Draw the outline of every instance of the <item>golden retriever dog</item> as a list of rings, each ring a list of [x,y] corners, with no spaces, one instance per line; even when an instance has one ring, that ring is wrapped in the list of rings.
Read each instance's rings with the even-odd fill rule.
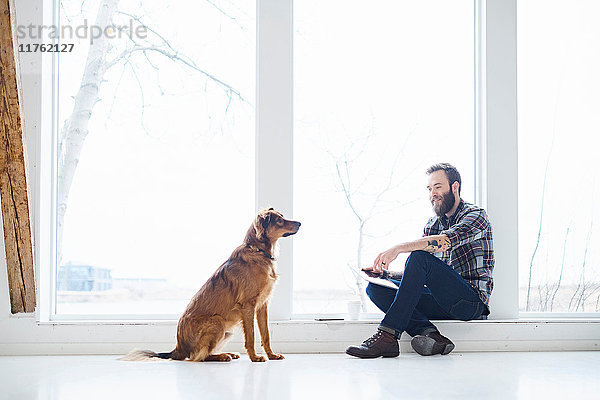
[[[282,355],[273,352],[271,348],[268,321],[268,303],[277,278],[274,253],[278,239],[297,233],[302,223],[284,219],[281,213],[270,208],[259,213],[248,230],[243,244],[236,248],[228,259],[222,264],[193,297],[179,321],[177,327],[177,347],[169,353],[156,353],[146,350],[134,350],[121,359],[134,361],[158,357],[164,359],[200,361],[230,361],[234,358],[239,358],[238,354],[218,352],[232,334],[233,328],[241,322],[245,339],[245,348],[250,359],[254,362],[266,361],[265,357],[256,354],[254,346],[255,341],[254,322],[256,317],[261,337],[261,344],[270,360],[284,359]]]

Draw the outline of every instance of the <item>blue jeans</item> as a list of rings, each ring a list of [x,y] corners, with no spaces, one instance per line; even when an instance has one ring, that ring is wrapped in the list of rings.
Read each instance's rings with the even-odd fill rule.
[[[379,309],[386,313],[385,317],[381,322],[380,329],[399,335],[404,331],[413,337],[436,329],[429,319],[442,320],[461,320],[465,321],[484,318],[489,312],[476,291],[471,285],[448,265],[430,253],[422,251],[411,252],[406,264],[402,280],[397,282],[399,289],[395,290],[370,283],[367,287],[366,291],[369,297]]]

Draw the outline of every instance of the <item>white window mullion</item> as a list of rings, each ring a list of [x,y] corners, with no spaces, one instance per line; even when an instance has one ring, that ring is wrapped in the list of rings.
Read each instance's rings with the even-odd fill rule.
[[[256,208],[272,206],[289,218],[293,218],[292,193],[293,141],[292,131],[293,123],[292,102],[293,88],[292,65],[292,0],[257,0],[257,37],[256,144]],[[286,320],[290,318],[292,302],[292,238],[280,240],[280,253],[278,257],[278,270],[279,278],[271,305],[271,320]]]
[[[34,177],[37,189],[36,208],[37,217],[33,222],[35,229],[36,274],[37,278],[38,294],[37,320],[46,322],[50,320],[55,311],[55,289],[53,261],[55,256],[56,237],[53,233],[54,226],[55,195],[56,191],[55,178],[55,155],[56,114],[57,99],[54,76],[57,72],[56,67],[56,53],[42,53],[40,58],[41,64],[38,71],[40,84],[36,94],[40,98],[41,106],[40,112],[34,116],[39,118],[37,144],[39,148],[39,159]],[[46,25],[57,25],[57,2],[51,0],[35,8],[37,20],[33,24]]]
[[[486,149],[486,95],[485,91],[486,85],[485,75],[486,69],[486,48],[485,23],[486,7],[485,9],[486,0],[474,0],[474,6],[475,12],[474,21],[475,49],[474,47],[475,67],[474,85],[475,99],[475,191],[475,203],[484,208],[487,208],[487,200],[485,196],[487,192],[485,149]]]
[[[494,230],[494,242],[496,261],[494,273],[494,290],[491,300],[492,317],[496,319],[518,318],[518,181],[517,158],[517,88],[516,7],[516,0],[485,0],[485,8],[485,146],[483,153],[485,175],[485,191],[483,195]]]

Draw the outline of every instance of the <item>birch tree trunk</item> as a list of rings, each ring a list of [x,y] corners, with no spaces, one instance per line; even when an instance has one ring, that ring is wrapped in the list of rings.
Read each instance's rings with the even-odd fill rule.
[[[103,35],[90,44],[80,88],[76,94],[72,113],[66,121],[60,134],[59,142],[58,157],[57,232],[57,257],[58,265],[61,265],[64,223],[65,213],[66,215],[69,194],[82,149],[88,133],[88,125],[92,114],[93,108],[99,99],[99,93],[105,72],[106,56],[109,49],[109,39]],[[95,24],[103,30],[110,24],[117,8],[119,0],[102,0],[99,6]]]
[[[365,282],[357,273],[355,277],[357,289],[360,297],[362,311],[366,313],[366,307],[368,300],[365,289]],[[365,222],[361,220],[359,227],[359,237],[357,249],[357,263],[358,269],[363,268],[362,261],[363,240],[364,234],[364,226]]]

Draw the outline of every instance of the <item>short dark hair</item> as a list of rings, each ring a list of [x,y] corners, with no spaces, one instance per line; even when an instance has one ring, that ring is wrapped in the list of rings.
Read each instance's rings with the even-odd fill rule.
[[[432,173],[440,170],[444,171],[447,177],[448,181],[451,187],[455,181],[459,183],[459,195],[460,197],[461,186],[462,188],[461,178],[460,174],[456,168],[452,165],[448,163],[438,163],[429,167],[426,172],[428,176],[432,174]]]

